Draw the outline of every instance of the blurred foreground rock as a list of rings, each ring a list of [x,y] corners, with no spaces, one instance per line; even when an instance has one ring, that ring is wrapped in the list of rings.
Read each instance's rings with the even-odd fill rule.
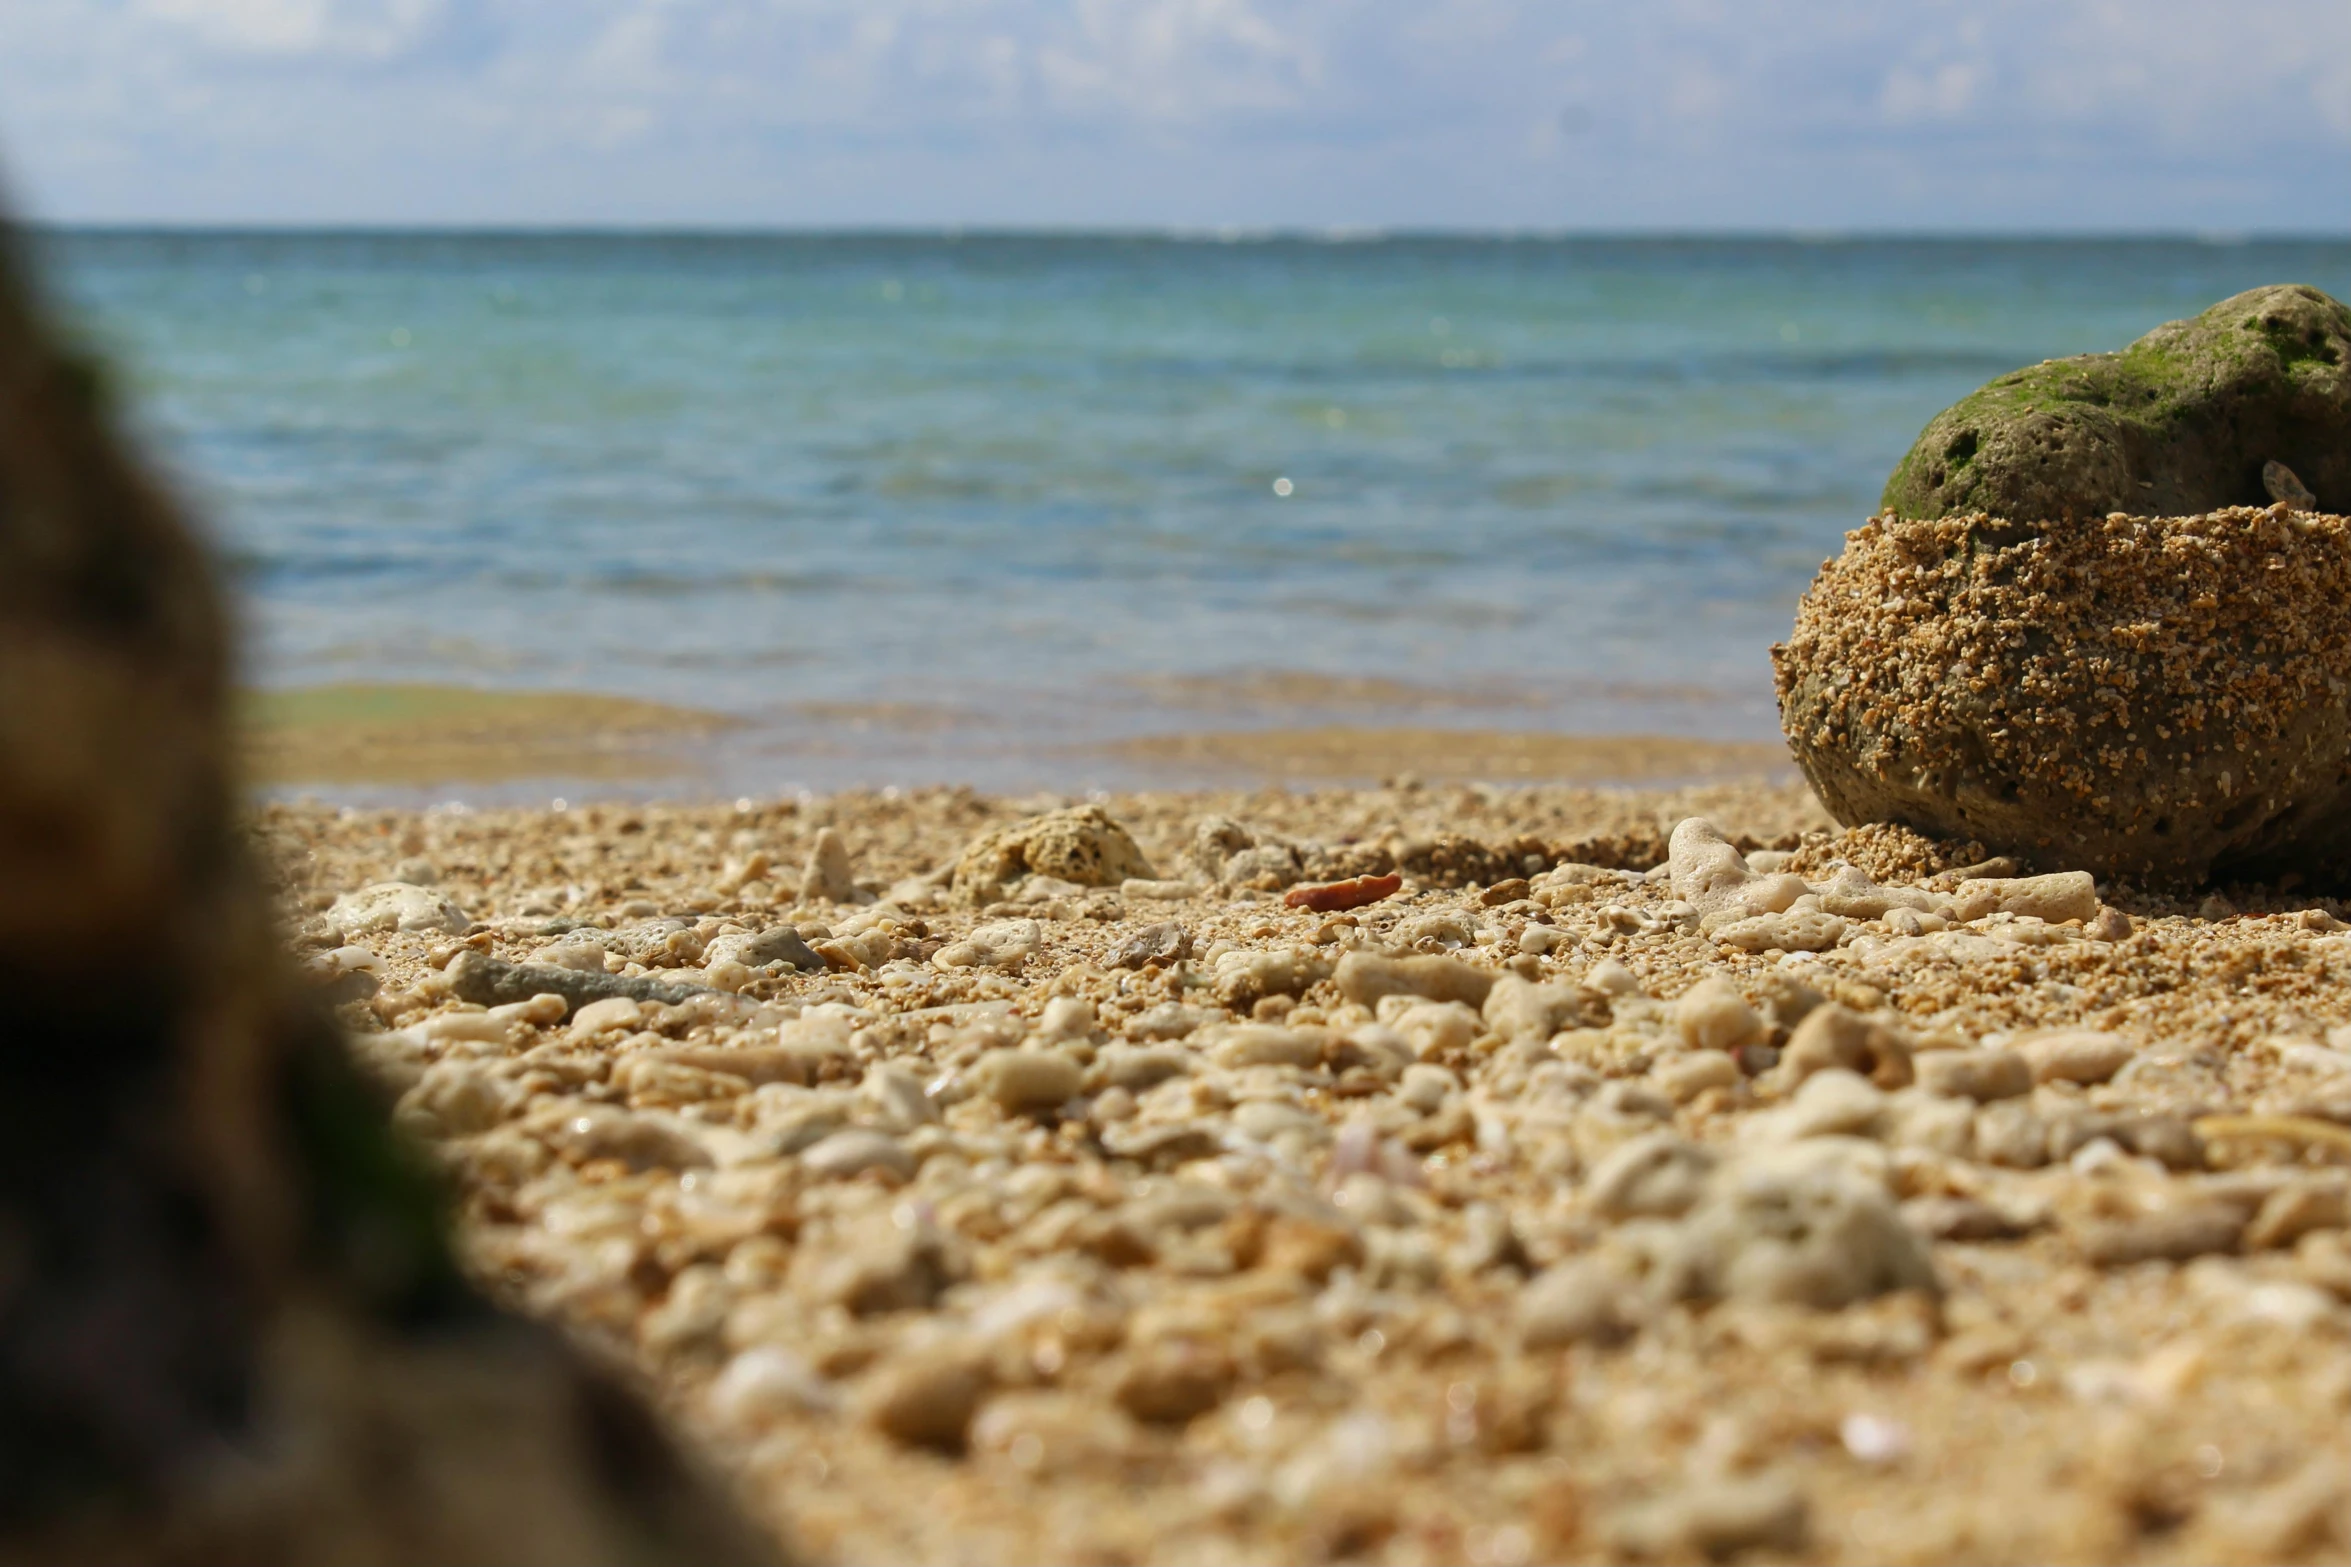
[[[169,502],[116,442],[100,377],[56,346],[36,318],[14,251],[0,256],[0,879],[0,984],[10,1008],[0,1090],[0,1556],[13,1559],[280,1562],[715,1562],[771,1559],[773,1551],[677,1453],[640,1404],[542,1329],[500,1315],[466,1286],[445,1244],[437,1195],[350,1072],[329,1022],[296,994],[274,940],[268,900],[237,826],[228,716],[232,638],[208,562]]]

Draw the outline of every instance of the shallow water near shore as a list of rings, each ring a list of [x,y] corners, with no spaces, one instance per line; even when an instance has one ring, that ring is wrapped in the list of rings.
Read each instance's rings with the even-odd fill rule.
[[[366,681],[610,695],[739,719],[671,748],[664,786],[727,793],[956,779],[991,787],[1139,786],[1231,776],[1301,777],[1299,755],[1382,759],[1427,730],[1535,737],[1494,754],[1533,756],[1558,735],[1773,742],[1767,654],[1815,567],[1870,510],[1885,473],[1934,411],[2009,366],[2109,346],[2252,284],[2292,279],[2351,294],[2351,244],[2303,243],[1433,239],[1326,240],[912,235],[723,237],[71,233],[47,236],[53,275],[228,551],[257,639],[251,676],[269,689]],[[1219,736],[1345,730],[1390,736],[1373,748]],[[331,792],[366,780],[312,766]]]
[[[242,715],[246,771],[263,791],[288,796],[327,794],[355,802],[413,804],[455,797],[479,804],[536,803],[561,790],[586,798],[695,797],[732,780],[757,780],[762,764],[818,758],[871,767],[877,758],[825,734],[837,725],[854,737],[882,725],[915,739],[959,726],[956,715],[938,710],[817,706],[797,733],[711,711],[591,693],[499,690],[447,685],[353,683],[262,690],[245,695]],[[1087,781],[1179,777],[1217,782],[1316,785],[1404,777],[1430,782],[1566,782],[1622,784],[1795,776],[1792,760],[1779,744],[1648,735],[1589,736],[1457,728],[1343,724],[1190,731],[1021,751],[1023,762]]]

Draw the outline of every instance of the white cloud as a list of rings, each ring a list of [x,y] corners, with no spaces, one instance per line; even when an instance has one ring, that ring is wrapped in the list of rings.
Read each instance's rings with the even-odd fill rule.
[[[2209,227],[2344,225],[2351,215],[2340,174],[2351,149],[2351,7],[2333,0],[1922,0],[1664,0],[1635,8],[1591,0],[355,0],[3,0],[10,18],[0,61],[0,142],[42,210],[66,216],[477,221],[1407,223],[1908,226],[1919,222]]]
[[[360,60],[387,60],[400,57],[420,44],[443,19],[445,0],[138,0],[133,13],[166,28],[178,28],[199,42],[229,53],[281,59],[332,57]]]
[[[1714,120],[1721,115],[1731,99],[1731,85],[1724,75],[1703,60],[1693,59],[1684,62],[1666,79],[1664,104],[1678,120]]]
[[[2310,86],[2310,100],[2322,123],[2335,132],[2339,140],[2351,140],[2351,54],[2337,53],[2326,64],[2322,72],[2315,76]]]
[[[649,7],[615,16],[591,39],[580,55],[578,73],[602,86],[657,90],[665,85],[670,74],[664,56],[669,40],[671,11],[661,7]]]
[[[1034,64],[1049,103],[1087,116],[1108,109],[1161,122],[1194,120],[1237,111],[1276,111],[1302,107],[1318,73],[1318,62],[1303,42],[1270,22],[1245,0],[1076,0],[1070,26],[1060,28],[1035,51]]]
[[[1878,100],[1889,118],[1899,122],[1954,118],[1963,114],[1974,104],[1983,74],[1979,66],[1953,60],[1931,69],[1898,67],[1887,75]]]

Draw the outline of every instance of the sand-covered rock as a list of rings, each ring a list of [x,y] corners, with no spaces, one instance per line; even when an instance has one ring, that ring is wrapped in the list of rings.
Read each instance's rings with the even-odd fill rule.
[[[736,962],[757,970],[782,962],[802,972],[815,972],[824,967],[824,960],[809,947],[798,931],[789,926],[780,925],[755,933],[739,933],[721,936],[709,943],[704,954],[705,963]]]
[[[2121,351],[2051,360],[2003,375],[1934,418],[1895,470],[1883,494],[1882,510],[1907,518],[1937,518],[1978,512],[2018,520],[2096,519],[2114,511],[2171,517],[2286,499],[2312,510],[2351,511],[2351,308],[2307,285],[2272,285],[2235,295],[2192,318],[2163,324]]]
[[[463,932],[470,923],[468,915],[454,903],[425,887],[394,881],[369,886],[339,897],[324,915],[324,923],[349,939],[382,930]]]
[[[969,845],[955,863],[951,887],[956,902],[975,906],[1000,901],[1028,875],[1043,875],[1084,887],[1116,887],[1129,879],[1154,880],[1158,875],[1126,829],[1099,807],[1091,804],[1030,818],[990,832]]]
[[[2043,867],[2190,884],[2211,876],[2285,873],[2337,882],[2351,869],[2351,519],[2292,511],[2282,504],[2181,517],[2121,516],[2044,526],[1974,513],[1917,520],[1882,515],[1857,531],[1804,595],[1790,640],[1773,651],[1783,724],[1803,772],[1839,821],[1902,823],[1939,838],[1968,839]]]

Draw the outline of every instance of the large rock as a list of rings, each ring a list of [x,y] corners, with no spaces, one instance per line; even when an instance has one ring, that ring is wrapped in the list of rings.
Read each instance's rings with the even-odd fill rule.
[[[2031,523],[1976,514],[1920,520],[1880,517],[1856,532],[1804,595],[1789,642],[1772,650],[1783,721],[1794,754],[1830,812],[1844,823],[1898,822],[1940,837],[1969,838],[2040,865],[2175,883],[2289,871],[2341,885],[2351,867],[2351,519],[2290,512],[2283,506],[2182,517]]]
[[[1929,519],[1978,512],[2019,521],[2101,518],[2113,512],[2158,516],[2188,515],[2296,497],[2264,483],[2266,464],[2283,463],[2315,497],[2316,511],[2351,512],[2351,308],[2306,285],[2273,285],[2233,296],[2193,318],[2162,325],[2119,352],[2051,360],[2001,376],[1933,419],[1889,479],[1880,509],[1904,518]]]

